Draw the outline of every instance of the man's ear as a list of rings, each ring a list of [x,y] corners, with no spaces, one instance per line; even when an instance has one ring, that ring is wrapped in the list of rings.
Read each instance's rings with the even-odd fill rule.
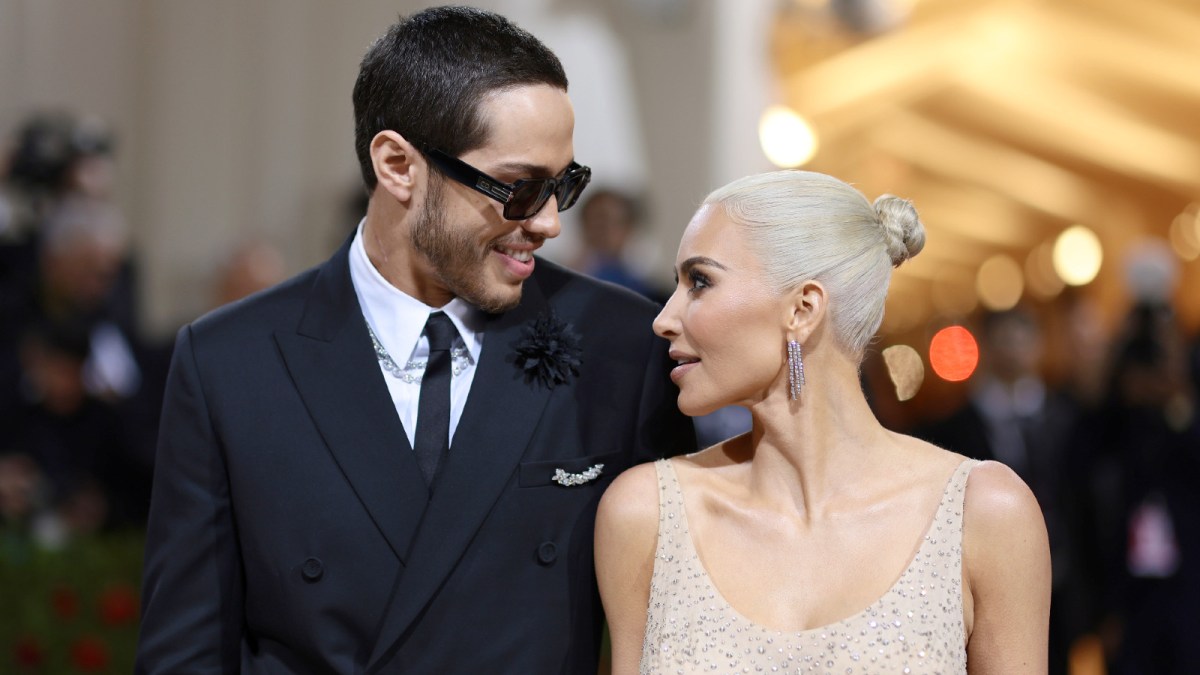
[[[411,202],[418,179],[426,170],[424,157],[400,134],[391,130],[383,130],[376,134],[370,145],[370,155],[378,184],[398,201],[405,203]]]
[[[806,280],[788,294],[789,301],[785,307],[785,330],[789,338],[805,343],[822,322],[827,309],[827,298],[826,291],[821,283],[815,280]]]

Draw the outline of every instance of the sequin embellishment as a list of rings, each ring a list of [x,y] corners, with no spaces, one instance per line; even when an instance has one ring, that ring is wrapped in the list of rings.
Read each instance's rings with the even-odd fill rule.
[[[681,488],[669,460],[656,461],[659,489],[659,530],[640,669],[642,675],[679,675],[697,673],[771,673],[852,675],[886,673],[961,675],[966,673],[966,642],[963,615],[961,574],[962,508],[967,477],[976,460],[963,461],[948,483],[933,520],[912,561],[892,588],[865,610],[836,623],[798,632],[774,631],[755,624],[738,614],[720,595],[699,560],[688,529]]]

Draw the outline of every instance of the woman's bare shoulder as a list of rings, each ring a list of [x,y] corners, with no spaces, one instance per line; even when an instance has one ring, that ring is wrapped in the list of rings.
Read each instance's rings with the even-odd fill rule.
[[[600,501],[597,514],[597,522],[598,526],[604,523],[625,527],[643,529],[647,526],[656,527],[658,516],[658,501],[659,483],[655,463],[649,462],[631,467],[616,477],[606,490]]]
[[[986,529],[1043,525],[1041,510],[1036,498],[1025,482],[1007,465],[994,461],[983,461],[972,469],[968,479],[964,506],[967,522]]]
[[[1049,555],[1045,522],[1038,501],[1024,481],[1009,466],[993,461],[984,461],[973,468],[968,478],[964,502],[963,541],[965,561],[970,572],[987,574],[989,569],[1002,565],[1039,566],[1048,562]]]
[[[967,482],[963,517],[964,617],[968,634],[968,658],[986,672],[1047,672],[1031,664],[1046,664],[1046,634],[1050,607],[1051,563],[1046,527],[1036,498],[1021,478],[1004,464],[988,460],[973,467]]]
[[[643,510],[650,506],[657,510],[659,482],[657,462],[648,462],[630,468],[619,475],[608,488],[601,503],[602,509],[606,500],[610,502],[610,509],[625,508]],[[709,469],[716,469],[737,464],[725,447],[736,439],[732,439],[697,452],[677,456],[664,460],[681,482],[691,482],[693,475],[698,471],[702,474]]]

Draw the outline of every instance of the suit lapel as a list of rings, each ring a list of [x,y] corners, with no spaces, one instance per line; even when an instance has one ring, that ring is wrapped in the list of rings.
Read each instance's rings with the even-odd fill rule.
[[[513,343],[521,339],[523,328],[548,306],[534,278],[525,281],[521,305],[513,310],[488,319],[481,356],[468,399],[448,455],[436,481],[431,502],[417,532],[407,568],[403,574],[368,665],[368,673],[386,664],[399,646],[401,638],[450,573],[513,475],[551,395],[547,387],[526,383],[513,361]]]
[[[409,549],[428,501],[428,493],[376,360],[349,274],[349,241],[319,271],[297,332],[278,331],[275,338],[294,382],[318,430],[345,477],[401,562],[407,563]]]

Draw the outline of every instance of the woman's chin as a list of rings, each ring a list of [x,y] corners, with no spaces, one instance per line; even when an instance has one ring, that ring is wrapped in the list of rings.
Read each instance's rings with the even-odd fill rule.
[[[692,399],[681,394],[678,399],[678,409],[685,415],[691,417],[699,417],[707,415],[727,405],[725,402],[718,402]]]

